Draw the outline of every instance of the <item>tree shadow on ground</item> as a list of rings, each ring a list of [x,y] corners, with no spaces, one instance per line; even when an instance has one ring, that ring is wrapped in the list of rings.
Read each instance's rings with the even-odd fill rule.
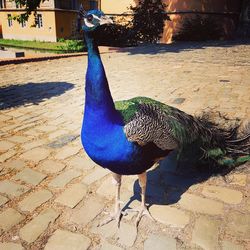
[[[208,47],[222,47],[220,48],[232,47],[240,45],[249,45],[250,43],[250,39],[245,39],[247,40],[242,40],[222,41],[218,41],[196,42],[175,42],[171,44],[153,44],[143,45],[143,44],[136,47],[129,47],[119,48],[119,52],[122,52],[130,54],[128,55],[133,55],[144,54],[153,55],[167,53],[179,53],[183,51],[192,51],[198,49],[204,49]]]
[[[183,194],[192,186],[196,184],[201,183],[207,180],[211,177],[216,176],[225,176],[233,170],[231,169],[223,169],[219,172],[212,169],[205,169],[203,168],[199,169],[196,167],[186,165],[186,163],[177,163],[176,156],[176,152],[172,152],[167,158],[162,161],[156,169],[147,172],[147,176],[148,180],[147,182],[146,201],[149,206],[156,205],[169,205],[177,203],[181,198],[182,194]],[[136,200],[141,200],[140,194],[141,190],[137,179],[134,183],[133,190],[134,193],[123,209],[125,210],[130,207],[131,203]],[[246,164],[239,168],[240,171],[247,169]]]
[[[36,83],[30,82],[30,83],[0,87],[0,110],[16,107],[29,104],[34,104],[36,105],[46,100],[56,96],[59,96],[70,90],[74,88],[74,86],[72,83],[64,82],[50,82]]]

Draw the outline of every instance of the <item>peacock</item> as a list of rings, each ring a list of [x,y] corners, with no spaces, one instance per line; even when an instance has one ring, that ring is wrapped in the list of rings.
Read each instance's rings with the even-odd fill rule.
[[[246,162],[250,160],[250,154],[249,143],[250,133],[243,135],[239,138],[237,131],[237,127],[231,128],[223,128],[215,124],[205,117],[195,117],[185,113],[178,109],[167,105],[147,97],[137,97],[127,100],[115,102],[113,101],[104,68],[95,39],[94,32],[100,25],[112,23],[112,19],[99,10],[94,10],[86,11],[81,8],[79,13],[82,21],[81,27],[83,31],[88,53],[88,63],[86,75],[84,116],[81,133],[81,138],[84,149],[90,158],[101,167],[109,169],[112,173],[113,178],[116,189],[114,210],[107,219],[100,223],[100,226],[116,219],[118,226],[123,212],[121,207],[120,192],[122,175],[138,175],[139,184],[141,189],[141,204],[139,208],[132,210],[138,212],[135,223],[137,227],[141,217],[145,215],[154,220],[147,209],[145,198],[146,192],[147,176],[146,171],[160,160],[168,156],[171,151],[179,150],[180,154],[187,148],[195,148],[200,151],[202,156],[200,160],[208,162],[220,167],[232,167]]]

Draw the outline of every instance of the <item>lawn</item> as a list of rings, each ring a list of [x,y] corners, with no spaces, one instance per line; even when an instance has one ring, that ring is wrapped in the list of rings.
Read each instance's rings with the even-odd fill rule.
[[[65,40],[58,42],[51,42],[31,41],[15,40],[11,39],[0,39],[0,46],[8,46],[20,48],[34,49],[39,50],[53,51],[72,52],[79,52],[84,50],[84,45],[82,41],[74,40]]]

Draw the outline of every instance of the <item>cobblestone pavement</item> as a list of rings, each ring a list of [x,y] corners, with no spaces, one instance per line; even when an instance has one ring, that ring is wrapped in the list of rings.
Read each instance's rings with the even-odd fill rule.
[[[79,138],[84,100],[84,80],[87,58],[84,56],[57,60],[4,66],[0,68],[1,83],[0,88],[0,164],[0,232],[1,238],[0,249],[43,249],[47,250],[106,249],[110,250],[121,249],[221,249],[225,250],[250,249],[250,202],[249,193],[250,175],[247,166],[242,170],[231,173],[224,177],[198,178],[181,174],[166,159],[157,169],[148,171],[149,181],[147,196],[150,206],[150,211],[157,222],[143,218],[136,233],[131,216],[123,216],[120,230],[116,228],[114,222],[102,227],[97,227],[98,223],[112,207],[114,194],[110,173],[91,162],[83,151]],[[124,99],[139,95],[148,96],[177,107],[192,114],[198,114],[206,109],[218,110],[233,118],[238,117],[243,120],[250,119],[250,46],[224,43],[202,44],[185,43],[177,45],[161,46],[150,46],[146,48],[126,49],[116,53],[103,54],[103,60],[114,99]],[[122,178],[122,199],[125,203],[129,200],[131,208],[138,204],[139,188],[136,176]]]

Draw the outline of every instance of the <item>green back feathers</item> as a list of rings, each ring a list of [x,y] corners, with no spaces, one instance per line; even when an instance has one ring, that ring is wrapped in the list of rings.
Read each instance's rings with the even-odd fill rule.
[[[152,110],[152,117],[154,116],[153,112],[157,113],[156,119],[160,120],[159,126],[162,122],[167,124],[168,132],[170,136],[174,138],[178,142],[179,156],[177,157],[192,158],[200,162],[208,163],[217,167],[222,166],[229,167],[229,168],[243,164],[248,161],[250,161],[249,145],[246,139],[250,138],[249,131],[247,137],[238,138],[236,131],[237,131],[237,126],[233,126],[230,128],[225,128],[225,124],[221,126],[212,122],[210,116],[194,117],[183,112],[175,108],[146,97],[138,97],[127,100],[115,102],[115,107],[121,115],[125,124],[127,124],[134,119],[136,112],[140,112],[141,105],[151,104],[157,108]]]
[[[115,108],[119,111],[123,118],[125,124],[131,121],[135,115],[136,112],[140,110],[140,105],[145,104],[151,104],[157,107],[164,115],[166,122],[169,126],[171,135],[178,141],[181,147],[184,147],[194,141],[198,138],[204,140],[202,141],[210,140],[210,138],[207,134],[203,134],[204,130],[200,125],[198,120],[192,116],[185,113],[173,107],[147,97],[136,97],[128,100],[120,101],[115,102]]]
[[[159,106],[157,107],[162,107],[163,110],[167,110],[168,106],[160,102],[159,102],[147,97],[137,97],[127,100],[119,101],[115,102],[115,106],[116,110],[118,110],[122,116],[125,124],[126,124],[133,118],[135,114],[139,109],[139,105],[142,104],[151,104]]]

